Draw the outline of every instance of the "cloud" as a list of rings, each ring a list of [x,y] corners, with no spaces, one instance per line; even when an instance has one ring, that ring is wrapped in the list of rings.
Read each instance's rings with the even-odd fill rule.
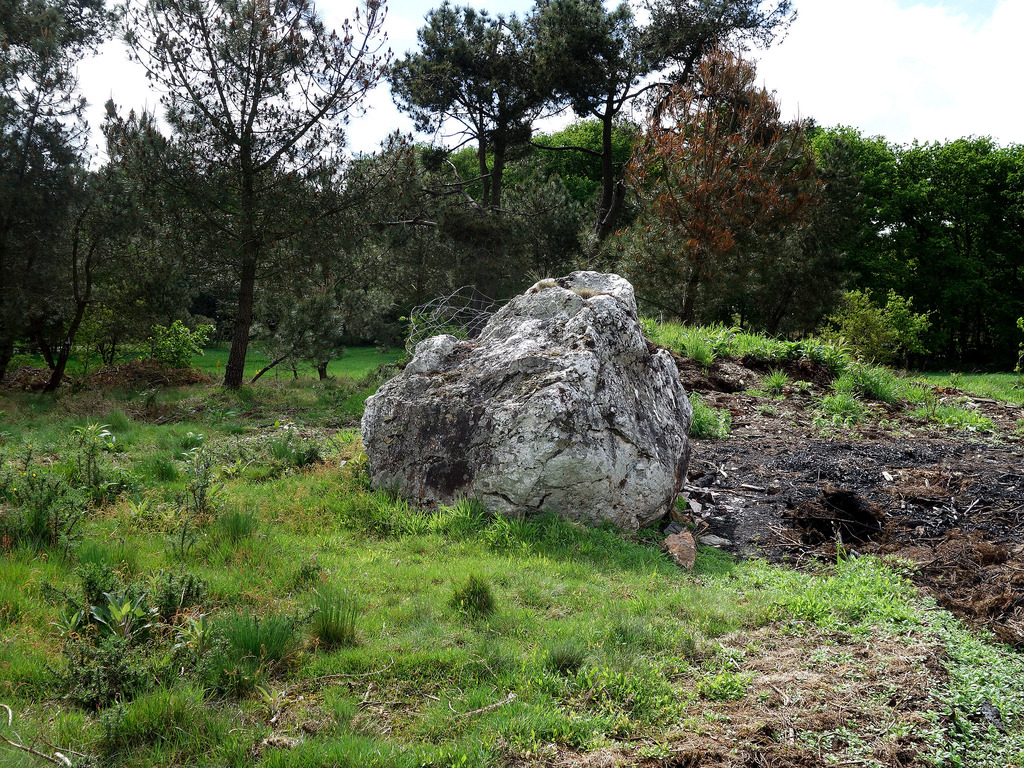
[[[1002,144],[1024,143],[1024,104],[1013,95],[1021,70],[1014,38],[1024,23],[1024,4],[1016,0],[1000,1],[987,19],[923,3],[902,9],[894,0],[862,0],[852,13],[849,5],[840,5],[831,0],[801,0],[799,16],[786,40],[775,48],[757,54],[760,75],[767,87],[776,90],[785,112],[814,118],[822,125],[847,124],[898,143],[954,139],[969,135],[990,135]]]

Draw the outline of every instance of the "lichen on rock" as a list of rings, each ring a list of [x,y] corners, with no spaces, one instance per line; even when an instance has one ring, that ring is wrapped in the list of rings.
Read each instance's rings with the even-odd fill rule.
[[[367,400],[362,427],[373,485],[394,488],[412,501],[427,505],[452,502],[460,496],[476,498],[489,508],[512,516],[551,511],[578,521],[596,524],[607,521],[632,531],[667,515],[685,478],[689,454],[688,433],[692,411],[671,356],[663,350],[652,351],[642,335],[632,286],[620,276],[578,271],[560,279],[542,281],[498,310],[476,340],[464,341],[444,334],[421,342],[407,368]]]

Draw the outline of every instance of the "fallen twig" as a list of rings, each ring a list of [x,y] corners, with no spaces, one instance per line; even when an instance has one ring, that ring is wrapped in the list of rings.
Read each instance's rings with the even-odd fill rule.
[[[505,699],[478,709],[466,712],[456,715],[456,717],[461,718],[472,716],[497,709],[515,700],[517,695],[514,693],[510,693]]]

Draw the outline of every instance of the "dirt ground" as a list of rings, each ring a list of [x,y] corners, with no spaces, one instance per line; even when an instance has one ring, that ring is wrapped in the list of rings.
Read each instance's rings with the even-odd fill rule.
[[[791,377],[807,384],[791,387],[781,399],[759,397],[738,389],[755,390],[761,371],[737,361],[716,362],[708,373],[688,361],[679,360],[680,371],[688,390],[699,392],[707,403],[732,412],[732,431],[728,439],[693,441],[687,491],[698,538],[711,535],[727,540],[717,545],[740,556],[758,556],[794,563],[816,557],[834,559],[839,545],[849,552],[897,556],[915,563],[915,581],[944,607],[978,625],[986,626],[1008,645],[1024,646],[1024,450],[1016,431],[1024,409],[945,388],[934,389],[936,397],[976,410],[997,425],[993,435],[966,433],[912,417],[909,408],[873,403],[871,418],[851,429],[826,429],[814,424],[814,403],[825,391],[827,374],[809,365],[789,372]]]

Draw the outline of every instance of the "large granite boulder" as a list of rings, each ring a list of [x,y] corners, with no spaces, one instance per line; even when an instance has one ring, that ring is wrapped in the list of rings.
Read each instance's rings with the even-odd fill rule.
[[[688,431],[693,413],[672,358],[666,351],[650,351],[642,333],[632,286],[620,276],[576,271],[565,278],[540,282],[496,312],[478,338],[466,342],[446,334],[421,341],[405,370],[367,400],[361,428],[373,485],[394,488],[411,500],[422,504],[449,503],[462,495],[479,499],[489,508],[512,516],[550,510],[574,520],[592,523],[608,522],[632,531],[667,515],[684,481],[689,456]]]

